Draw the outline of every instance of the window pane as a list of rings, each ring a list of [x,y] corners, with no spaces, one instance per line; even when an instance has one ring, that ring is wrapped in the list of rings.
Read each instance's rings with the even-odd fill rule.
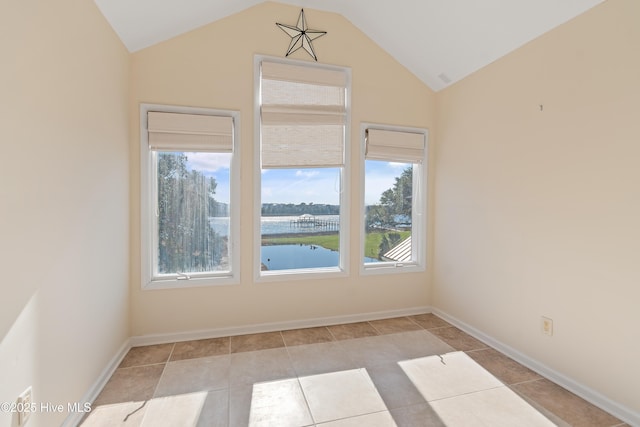
[[[182,152],[156,152],[155,156],[157,163],[157,252],[155,256],[155,269],[158,274],[190,273],[220,271],[230,271],[229,258],[229,241],[230,235],[229,212],[230,190],[230,170],[231,154],[224,153]]]
[[[365,160],[365,244],[364,263],[393,262],[409,262],[414,260],[411,241],[412,227],[413,179],[413,164],[371,160]]]
[[[340,168],[305,168],[303,169],[263,169],[262,177],[261,254],[261,269],[270,271],[333,267],[340,267],[339,247],[340,243],[339,229],[340,201]]]

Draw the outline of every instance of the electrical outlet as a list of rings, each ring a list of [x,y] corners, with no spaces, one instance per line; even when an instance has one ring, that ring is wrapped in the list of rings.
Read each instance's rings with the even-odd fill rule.
[[[18,427],[23,427],[31,415],[33,403],[32,394],[32,387],[30,386],[22,393],[21,393],[17,400],[18,418]]]
[[[542,316],[541,321],[542,332],[546,335],[551,336],[553,335],[553,320],[549,318]]]

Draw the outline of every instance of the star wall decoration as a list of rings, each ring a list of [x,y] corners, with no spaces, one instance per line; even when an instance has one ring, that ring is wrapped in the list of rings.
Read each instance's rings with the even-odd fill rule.
[[[277,23],[275,24],[286,33],[291,39],[286,55],[286,57],[302,48],[316,61],[318,60],[312,45],[312,41],[326,34],[326,31],[314,30],[308,28],[303,8],[301,9],[296,26]]]

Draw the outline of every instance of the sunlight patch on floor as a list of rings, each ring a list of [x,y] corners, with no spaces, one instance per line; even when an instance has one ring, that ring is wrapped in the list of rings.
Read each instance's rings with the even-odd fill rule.
[[[365,425],[369,427],[397,427],[396,423],[365,367],[340,371],[254,383],[252,387],[248,423],[249,427],[269,427],[277,425],[283,427],[355,427]],[[465,353],[460,351],[397,362],[405,374],[447,427],[473,427],[483,425],[495,427],[546,427],[554,424]],[[203,391],[157,398],[149,400],[98,406],[85,420],[83,427],[139,426],[168,427],[196,427],[207,409],[225,407],[222,413],[226,413],[226,403],[207,402],[208,391]]]
[[[207,396],[206,391],[197,393],[183,394],[151,399],[147,402],[129,402],[99,406],[93,410],[82,425],[84,427],[140,426],[145,427],[173,427],[177,426],[190,427],[196,426]]]
[[[313,425],[317,424],[330,427],[365,425],[373,427],[392,427],[396,426],[366,369],[357,369],[300,377],[300,378],[254,384],[253,389],[249,426],[254,427],[271,426],[275,425],[297,427]]]
[[[526,427],[542,427],[555,425],[515,393],[463,352],[454,352],[445,354],[398,362],[404,371],[444,423],[449,427],[489,425],[493,427],[511,427],[515,425]]]

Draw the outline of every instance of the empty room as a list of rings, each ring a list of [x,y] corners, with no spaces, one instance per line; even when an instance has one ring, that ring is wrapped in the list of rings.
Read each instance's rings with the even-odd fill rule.
[[[0,427],[101,426],[640,426],[640,119],[640,3],[636,0],[424,0],[390,1],[133,0],[4,0],[0,5],[0,101],[3,133],[0,196]]]

